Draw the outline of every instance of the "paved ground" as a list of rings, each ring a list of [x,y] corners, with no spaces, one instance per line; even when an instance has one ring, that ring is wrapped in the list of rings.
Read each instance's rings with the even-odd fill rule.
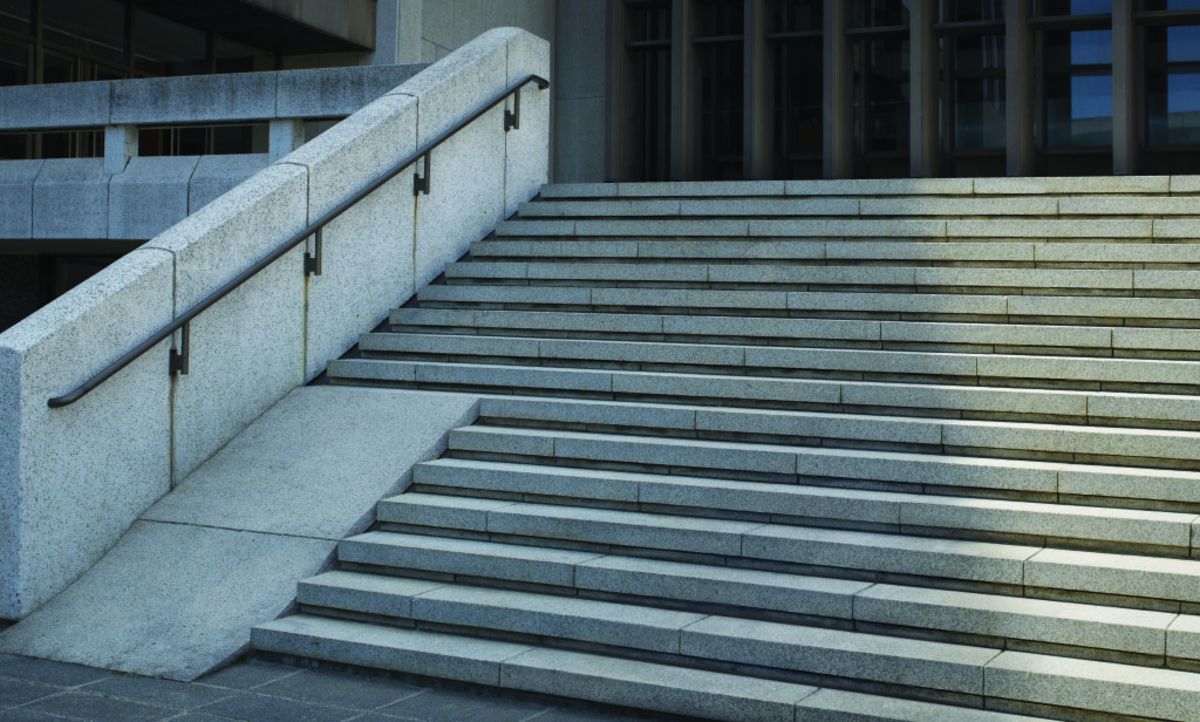
[[[400,680],[321,669],[305,669],[260,661],[241,662],[191,684],[111,673],[104,670],[0,654],[0,722],[45,722],[64,719],[103,722],[148,722],[168,719],[174,722],[224,722],[231,719],[252,722],[396,722],[400,720],[438,722],[635,722],[634,718],[577,709],[558,708],[527,700],[451,689],[431,688]]]

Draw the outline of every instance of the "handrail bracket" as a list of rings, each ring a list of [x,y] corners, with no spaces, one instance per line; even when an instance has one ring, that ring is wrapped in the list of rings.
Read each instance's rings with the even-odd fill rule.
[[[189,371],[190,341],[190,323],[185,323],[181,328],[181,339],[179,349],[172,348],[169,352],[169,373],[171,376],[180,375],[187,375]]]
[[[504,128],[506,133],[512,130],[520,128],[520,101],[521,93],[518,89],[513,95],[513,111],[505,110]]]
[[[422,156],[423,160],[423,167],[424,175],[414,169],[414,195],[430,194],[431,153],[427,152]]]
[[[306,277],[313,275],[319,276],[322,274],[323,262],[323,227],[317,230],[315,234],[314,249],[312,253],[306,251],[304,257],[304,272]]]

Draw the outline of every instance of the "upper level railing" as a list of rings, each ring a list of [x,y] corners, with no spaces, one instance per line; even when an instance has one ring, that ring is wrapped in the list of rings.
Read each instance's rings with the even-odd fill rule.
[[[414,173],[414,194],[429,194],[431,186],[432,152],[455,134],[512,96],[513,108],[504,113],[504,128],[506,132],[520,127],[520,90],[533,82],[541,91],[550,87],[549,80],[532,74],[507,87],[505,91],[467,117],[426,143],[359,189],[305,228],[289,238],[260,260],[208,295],[125,354],[69,392],[49,399],[48,406],[54,408],[69,406],[82,398],[131,363],[177,331],[181,332],[180,348],[170,353],[169,373],[188,373],[189,324],[197,316],[309,238],[314,238],[313,252],[305,254],[304,272],[308,275],[320,275],[322,263],[323,230],[327,225],[399,174],[421,161],[421,173]]]
[[[0,87],[0,132],[57,129],[77,130],[127,125],[174,125],[345,117],[417,74],[424,65],[381,65],[370,66],[257,72]]]

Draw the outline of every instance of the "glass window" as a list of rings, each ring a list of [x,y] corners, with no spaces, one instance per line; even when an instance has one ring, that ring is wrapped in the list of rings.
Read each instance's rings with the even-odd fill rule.
[[[1035,4],[1035,14],[1043,16],[1086,15],[1112,13],[1112,0],[1041,0]]]
[[[0,86],[28,84],[29,80],[29,71],[31,55],[31,47],[27,44],[0,38]]]
[[[31,34],[31,29],[29,19],[29,13],[31,5],[29,0],[0,0],[0,27],[25,35]]]
[[[1170,27],[1153,26],[1146,29],[1145,55],[1146,59],[1146,90],[1148,142],[1152,146],[1200,143],[1200,26],[1186,26]]]
[[[822,176],[823,100],[823,79],[822,4],[821,0],[777,0],[772,5],[773,14],[770,29],[778,34],[772,45],[773,77],[774,146],[776,156],[774,173],[777,178],[818,178]]]
[[[952,129],[951,146],[954,151],[969,151],[1005,148],[1005,106],[1004,37],[1000,35],[946,37],[948,54],[946,58],[952,85],[943,91],[949,91],[953,110],[950,120]]]
[[[850,17],[850,28],[890,27],[907,26],[909,22],[909,16],[908,3],[894,0],[856,0],[853,5],[853,10]]]
[[[822,31],[822,16],[823,4],[822,0],[776,0],[771,5],[771,20],[769,26],[770,32],[784,33],[793,32]]]
[[[1047,149],[1059,148],[1111,146],[1113,105],[1111,58],[1111,30],[1092,31],[1055,31],[1045,33],[1045,49],[1044,144]]]
[[[858,159],[858,174],[863,177],[885,177],[904,176],[908,175],[909,123],[909,40],[906,34],[856,39],[852,44],[853,56],[853,93],[854,135]]]
[[[992,21],[1004,21],[1004,0],[942,0],[939,4],[939,21],[945,23]]]

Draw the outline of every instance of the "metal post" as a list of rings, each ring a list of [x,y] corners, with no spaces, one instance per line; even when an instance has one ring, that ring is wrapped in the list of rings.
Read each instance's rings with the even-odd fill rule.
[[[913,0],[910,7],[910,175],[914,177],[933,177],[938,174],[937,161],[937,64],[938,50],[933,28],[937,7],[934,0]]]
[[[692,39],[694,35],[692,5],[691,0],[673,0],[672,8],[671,61],[671,105],[673,113],[671,117],[670,162],[672,179],[685,181],[694,179],[697,149],[695,139],[695,66]]]
[[[849,42],[846,36],[850,4],[841,0],[824,0],[823,19],[823,165],[825,178],[850,178],[853,174],[852,134],[852,69],[850,65]]]
[[[774,119],[771,106],[772,71],[769,43],[765,36],[767,32],[767,0],[745,0],[743,47],[744,54],[743,135],[743,174],[746,179],[766,179],[773,177],[774,140]]]
[[[1035,153],[1033,133],[1034,119],[1034,54],[1033,32],[1028,23],[1028,1],[1010,0],[1005,5],[1006,38],[1005,43],[1006,85],[1006,171],[1009,176],[1026,176],[1035,174]]]
[[[1140,71],[1140,55],[1137,51],[1137,41],[1133,15],[1133,0],[1114,0],[1112,15],[1113,146],[1112,151],[1114,175],[1129,175],[1139,172],[1140,128],[1139,124],[1138,79]]]

